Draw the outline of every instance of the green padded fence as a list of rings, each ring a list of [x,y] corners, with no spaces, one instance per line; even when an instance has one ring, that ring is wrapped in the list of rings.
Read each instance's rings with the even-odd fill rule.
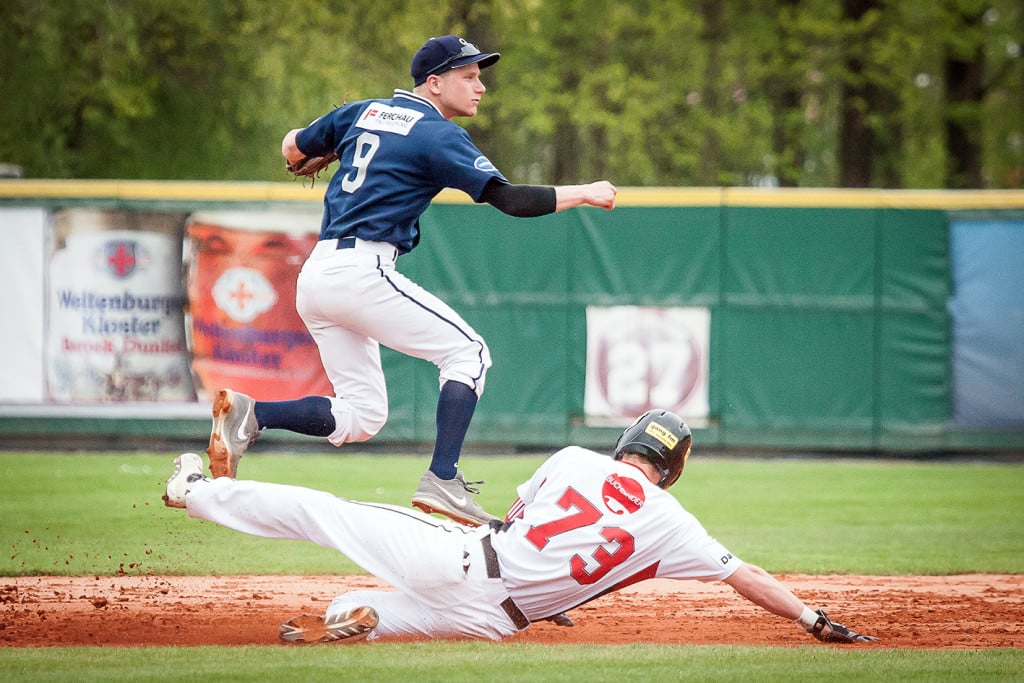
[[[893,448],[931,449],[941,447],[949,410],[948,387],[949,321],[944,307],[949,293],[945,213],[934,210],[726,207],[623,207],[611,213],[586,208],[531,221],[508,218],[486,207],[435,204],[425,218],[423,243],[400,264],[406,273],[453,305],[490,343],[494,362],[470,437],[479,440],[553,444],[581,438],[585,355],[585,310],[588,305],[708,306],[712,311],[710,423],[701,433],[705,443],[778,447]],[[386,432],[402,438],[432,439],[436,371],[420,362],[387,355],[393,415]]]
[[[709,421],[694,431],[702,448],[795,448],[867,451],[926,451],[1024,448],[1024,429],[972,432],[950,427],[950,294],[949,218],[952,211],[1022,212],[1024,193],[945,193],[810,191],[623,189],[615,212],[581,208],[537,219],[516,219],[445,193],[422,218],[423,240],[415,251],[399,260],[400,269],[461,313],[488,340],[494,362],[468,438],[471,443],[551,447],[572,442],[607,447],[620,429],[587,427],[583,418],[587,306],[706,306],[711,312]],[[35,191],[0,183],[0,202],[58,207],[83,204],[190,211],[211,208],[281,208],[312,201],[296,187],[219,184],[214,189],[173,184],[166,193],[157,182],[136,186],[123,182],[105,192],[93,184],[77,195],[72,186],[37,184]],[[431,365],[384,349],[391,415],[377,442],[432,442],[438,373]],[[145,426],[150,434],[177,436],[182,430],[181,421],[166,429],[155,419]],[[68,416],[35,419],[30,429],[45,433],[49,424],[67,426]],[[25,428],[0,410],[0,430]],[[83,430],[103,432],[102,415]]]

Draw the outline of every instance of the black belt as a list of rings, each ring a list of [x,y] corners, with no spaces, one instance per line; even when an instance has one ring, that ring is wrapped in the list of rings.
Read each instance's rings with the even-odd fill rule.
[[[350,249],[355,247],[357,237],[353,236],[348,236],[337,239],[337,244],[336,249]]]
[[[492,579],[500,578],[500,571],[496,554],[493,548],[490,535],[488,534],[481,539],[486,568],[487,576]],[[498,605],[503,609],[513,622],[517,629],[522,630],[526,628],[530,625],[530,621],[515,603],[511,597],[508,597]]]

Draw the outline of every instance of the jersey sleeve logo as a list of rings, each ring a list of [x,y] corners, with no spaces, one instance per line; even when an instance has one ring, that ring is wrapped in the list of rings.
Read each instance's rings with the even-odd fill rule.
[[[613,513],[617,515],[634,513],[645,504],[645,496],[641,484],[632,478],[626,477],[621,477],[617,474],[611,474],[606,477],[602,487],[602,498],[606,507]]]
[[[481,155],[474,160],[474,168],[480,171],[491,173],[496,173],[497,169],[489,159]]]
[[[354,125],[359,128],[380,132],[389,132],[405,136],[409,134],[415,124],[423,117],[423,113],[415,110],[402,107],[394,107],[389,105],[373,102],[365,109]]]

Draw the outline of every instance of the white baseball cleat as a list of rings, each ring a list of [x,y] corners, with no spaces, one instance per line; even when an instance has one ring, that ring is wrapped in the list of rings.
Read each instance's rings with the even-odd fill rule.
[[[485,482],[466,482],[461,472],[450,480],[442,480],[428,470],[421,479],[412,499],[412,505],[427,513],[439,513],[465,525],[480,526],[498,518],[486,512],[473,498],[471,494],[479,493],[479,489],[469,486]]]
[[[316,643],[355,642],[365,639],[379,623],[379,616],[372,607],[363,606],[327,617],[305,614],[293,618],[285,622],[279,627],[278,636],[280,640],[290,643]]]
[[[202,458],[196,453],[185,453],[174,459],[175,468],[171,476],[167,481],[163,499],[167,507],[186,508],[185,498],[195,482],[204,479]]]
[[[255,400],[247,395],[227,389],[220,389],[215,397],[212,408],[213,422],[211,435],[207,451],[210,471],[213,477],[236,477],[238,463],[248,447],[260,434],[254,411]]]

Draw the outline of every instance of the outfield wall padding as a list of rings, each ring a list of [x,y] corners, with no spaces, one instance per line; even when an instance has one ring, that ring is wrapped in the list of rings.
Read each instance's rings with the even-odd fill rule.
[[[468,437],[471,443],[553,447],[570,442],[606,446],[622,427],[589,425],[584,410],[588,306],[702,307],[711,311],[708,414],[695,430],[703,447],[928,452],[932,451],[1024,448],[1024,420],[982,430],[953,416],[950,223],[969,224],[976,212],[1024,230],[1024,192],[928,193],[868,191],[758,191],[711,188],[703,190],[624,189],[614,212],[585,207],[535,219],[517,219],[445,192],[422,217],[423,238],[417,249],[399,259],[400,270],[451,305],[488,340],[494,363]],[[0,207],[40,206],[50,209],[83,205],[190,212],[220,208],[304,208],[316,199],[290,185],[218,184],[214,188],[179,184],[135,186],[126,180],[107,187],[87,182],[77,195],[69,184],[36,182],[34,191],[6,180],[0,184]],[[376,439],[382,442],[432,442],[438,377],[433,365],[383,350],[390,400],[390,421]],[[18,406],[0,407],[0,431],[47,431],[45,415],[19,421]],[[90,415],[99,434],[106,418],[116,422],[116,405]],[[52,424],[66,428],[70,417],[55,405]],[[1011,364],[1005,371],[1024,387],[1024,369]],[[159,418],[146,428],[159,435]],[[180,420],[168,434],[181,433]]]

